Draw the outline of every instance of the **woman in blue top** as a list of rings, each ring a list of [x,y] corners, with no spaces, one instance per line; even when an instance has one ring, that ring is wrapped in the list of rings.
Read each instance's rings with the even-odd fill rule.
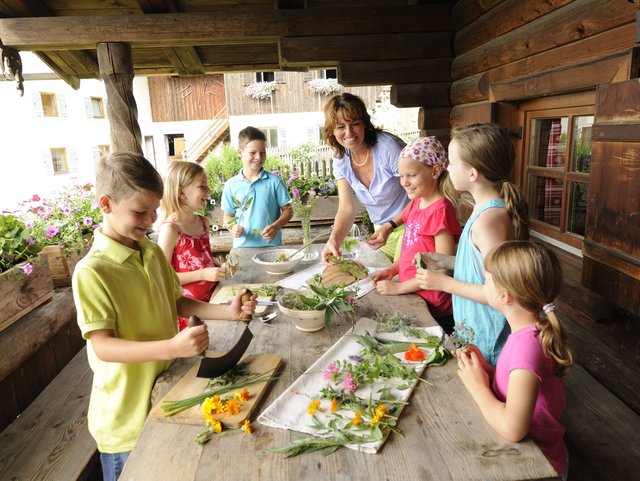
[[[398,157],[405,144],[401,139],[374,126],[361,98],[348,93],[332,96],[325,105],[324,141],[334,150],[333,171],[338,189],[339,203],[333,230],[323,252],[323,258],[326,263],[327,254],[340,255],[340,245],[353,225],[355,217],[355,208],[354,195],[367,210],[370,218],[376,227],[376,231],[367,243],[375,249],[382,247],[382,251],[393,259],[396,253],[396,244],[401,240],[404,227],[398,228],[402,222],[402,211],[408,202],[408,197],[399,180],[398,165]]]
[[[507,132],[495,124],[475,124],[453,131],[449,147],[449,165],[447,170],[456,190],[470,192],[476,205],[461,234],[456,255],[450,256],[434,253],[423,254],[423,258],[427,261],[429,269],[418,269],[416,276],[421,289],[437,290],[452,293],[454,321],[473,328],[475,335],[473,342],[492,365],[496,364],[497,358],[510,332],[509,326],[503,314],[489,306],[483,288],[485,278],[484,259],[492,249],[507,240],[528,240],[528,210],[526,202],[515,185],[508,180],[515,161],[514,147]],[[453,278],[431,269],[454,269]]]

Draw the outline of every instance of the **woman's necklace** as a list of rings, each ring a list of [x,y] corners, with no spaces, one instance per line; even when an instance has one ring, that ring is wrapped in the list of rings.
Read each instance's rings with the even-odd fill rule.
[[[357,163],[355,160],[355,155],[352,155],[351,160],[354,166],[359,167],[365,166],[364,165],[368,162],[370,154],[370,148],[367,148],[367,154],[365,160],[361,163]],[[352,153],[355,154],[355,152]]]

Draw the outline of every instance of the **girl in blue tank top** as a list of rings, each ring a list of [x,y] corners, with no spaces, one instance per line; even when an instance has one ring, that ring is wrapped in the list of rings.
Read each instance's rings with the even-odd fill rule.
[[[457,324],[463,323],[474,330],[475,335],[473,341],[480,349],[487,361],[494,365],[510,330],[505,318],[501,313],[489,306],[483,290],[484,278],[484,259],[492,249],[507,240],[528,239],[528,208],[518,189],[508,179],[515,161],[514,147],[506,131],[495,124],[475,124],[453,131],[449,148],[449,165],[447,170],[456,190],[469,192],[474,199],[475,207],[463,230],[455,256],[446,256],[435,253],[423,255],[430,269],[418,269],[416,277],[421,289],[440,290],[452,294],[454,319]],[[453,269],[453,277],[433,270]]]

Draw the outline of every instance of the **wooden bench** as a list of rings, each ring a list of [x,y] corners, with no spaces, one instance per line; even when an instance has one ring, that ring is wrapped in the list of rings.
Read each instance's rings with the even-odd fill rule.
[[[625,481],[638,478],[640,471],[640,415],[633,410],[599,382],[577,363],[568,374],[565,383],[567,398],[567,407],[563,420],[566,429],[565,440],[569,450],[569,480],[586,481],[618,480]]]
[[[0,357],[0,480],[99,481],[100,477],[99,458],[95,442],[88,432],[86,419],[92,379],[92,373],[88,364],[85,345],[78,328],[70,288],[56,290],[51,303],[39,307],[0,333],[0,350],[4,355]]]
[[[99,465],[99,458],[96,445],[87,428],[87,412],[93,374],[88,365],[86,349],[84,347],[23,413],[0,434],[0,479],[13,479],[38,481],[49,480],[90,480]]]

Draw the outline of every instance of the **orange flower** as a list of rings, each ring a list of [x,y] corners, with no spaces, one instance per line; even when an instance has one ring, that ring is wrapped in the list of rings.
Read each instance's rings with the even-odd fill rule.
[[[252,428],[249,419],[248,419],[246,420],[245,420],[243,425],[241,428],[241,429],[244,433],[245,434],[251,434],[252,432]]]
[[[244,403],[245,402],[249,399],[250,395],[250,394],[247,388],[244,388],[240,394],[241,394],[241,399]]]
[[[336,398],[333,398],[331,402],[331,411],[332,413],[337,411],[338,407],[338,403]]]
[[[356,411],[354,417],[352,421],[353,426],[357,426],[357,425],[361,424],[362,420],[361,417],[361,413],[358,411]]]
[[[231,415],[238,414],[240,410],[240,401],[237,399],[230,399],[226,401],[225,408],[225,413]]]
[[[314,415],[321,405],[320,401],[316,400],[312,400],[308,406],[307,409],[307,413],[310,415]]]
[[[416,344],[412,342],[410,350],[406,351],[404,356],[405,360],[417,362],[426,360],[426,356],[425,353],[415,345]]]

